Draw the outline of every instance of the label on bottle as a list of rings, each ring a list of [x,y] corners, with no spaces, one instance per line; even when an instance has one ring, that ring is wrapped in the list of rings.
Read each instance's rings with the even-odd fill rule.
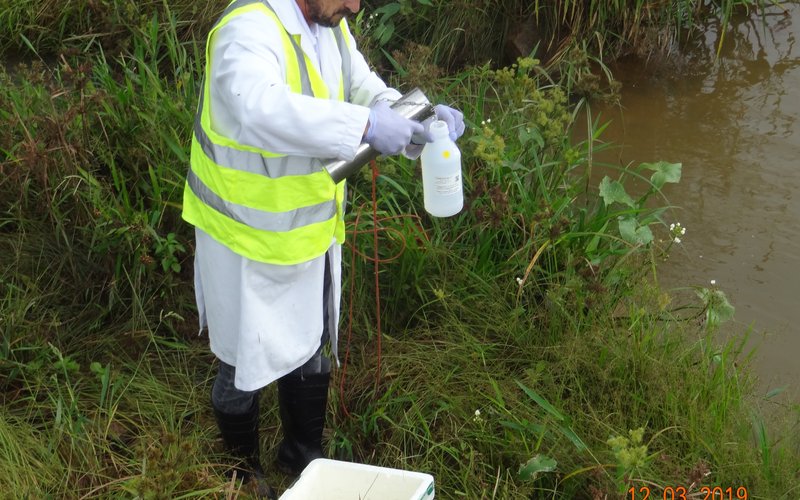
[[[461,191],[461,173],[449,176],[435,176],[435,190],[438,195],[448,195],[455,194]]]

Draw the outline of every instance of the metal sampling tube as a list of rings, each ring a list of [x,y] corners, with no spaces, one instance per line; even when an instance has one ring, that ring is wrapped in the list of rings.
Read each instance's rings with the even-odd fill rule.
[[[435,114],[432,104],[419,88],[414,88],[392,104],[391,108],[406,118],[416,121],[421,122]],[[358,149],[354,158],[349,161],[338,160],[325,165],[324,166],[333,179],[337,183],[356,172],[363,166],[381,154],[365,142]]]

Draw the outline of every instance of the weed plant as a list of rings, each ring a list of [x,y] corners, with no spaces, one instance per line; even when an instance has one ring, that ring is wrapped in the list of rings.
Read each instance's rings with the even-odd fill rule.
[[[586,139],[574,143],[569,132],[585,102],[574,97],[583,63],[558,68],[529,57],[502,68],[480,62],[450,73],[432,54],[447,54],[445,34],[421,57],[394,58],[406,72],[391,75],[398,88],[421,85],[434,100],[453,103],[463,110],[470,128],[461,141],[467,208],[454,218],[434,219],[423,213],[419,167],[406,159],[383,159],[377,164],[377,220],[371,216],[371,171],[351,180],[344,312],[340,350],[348,365],[336,371],[326,445],[332,457],[432,473],[439,498],[614,498],[647,485],[658,497],[665,488],[682,486],[697,494],[701,485],[747,487],[751,498],[796,498],[798,446],[795,420],[786,428],[764,421],[753,402],[743,339],[720,343],[715,335],[733,312],[720,289],[699,289],[697,302],[680,304],[656,286],[654,263],[675,236],[668,205],[658,195],[663,184],[680,180],[680,165],[657,161],[632,168],[615,167],[599,183],[591,157],[602,144],[603,123],[591,123]],[[132,4],[121,2],[68,2],[60,14],[40,3],[19,2],[0,11],[5,51],[29,48],[28,62],[0,73],[0,253],[0,488],[21,498],[132,498],[248,497],[224,476],[232,464],[221,450],[207,398],[215,367],[205,336],[197,336],[191,276],[191,230],[178,219],[201,64],[198,27],[211,22],[219,3],[139,3],[135,15],[125,14]],[[265,464],[272,460],[280,437],[273,387],[263,392],[262,445]],[[441,3],[417,1],[374,23],[396,19],[396,36],[412,24],[400,19],[444,8]],[[535,8],[576,23],[564,2]],[[365,46],[392,48],[377,32],[362,31]],[[272,471],[270,481],[285,489],[291,480]],[[381,258],[377,290],[371,255]],[[596,56],[589,43],[581,46],[588,60]],[[381,294],[381,322],[377,320],[376,292]],[[105,15],[108,30],[92,20]]]

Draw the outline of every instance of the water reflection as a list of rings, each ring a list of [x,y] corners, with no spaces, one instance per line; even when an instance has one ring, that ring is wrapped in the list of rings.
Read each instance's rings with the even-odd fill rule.
[[[665,193],[670,202],[680,207],[675,216],[688,230],[683,244],[661,268],[661,280],[666,286],[707,285],[713,278],[737,307],[735,332],[742,332],[751,324],[764,335],[756,362],[762,390],[781,385],[793,384],[790,397],[800,401],[800,364],[796,360],[800,351],[800,177],[800,133],[797,126],[800,113],[800,54],[795,40],[800,29],[800,5],[784,3],[785,9],[774,7],[751,16],[735,19],[727,29],[718,59],[716,53],[721,33],[719,25],[710,25],[704,35],[666,65],[627,59],[612,69],[624,85],[621,108],[593,104],[593,114],[602,113],[602,121],[613,120],[604,138],[622,146],[599,160],[626,164],[661,160],[684,163],[683,179],[677,186],[667,185]]]

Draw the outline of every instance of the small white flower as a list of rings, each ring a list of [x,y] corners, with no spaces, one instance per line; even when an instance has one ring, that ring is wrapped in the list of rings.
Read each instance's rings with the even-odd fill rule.
[[[476,409],[475,412],[475,417],[480,417],[481,415],[481,413],[479,409]]]
[[[522,285],[523,281],[520,277],[516,277],[516,281],[518,285]]]
[[[487,118],[487,123],[491,123],[491,118],[489,118],[488,120]]]
[[[681,243],[681,236],[685,235],[687,229],[683,227],[680,222],[676,222],[669,225],[670,235],[674,243]]]
[[[715,279],[711,279],[713,280],[710,280],[710,283],[711,285],[715,285],[716,284],[716,280]]]

